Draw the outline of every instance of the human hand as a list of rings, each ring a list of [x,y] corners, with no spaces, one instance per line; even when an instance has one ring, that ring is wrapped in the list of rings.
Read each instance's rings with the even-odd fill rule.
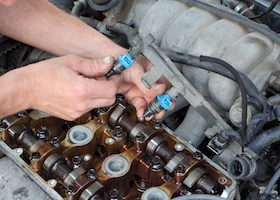
[[[157,95],[162,94],[165,92],[169,84],[165,81],[161,81],[153,85],[151,89],[146,88],[141,81],[141,78],[144,74],[146,70],[148,70],[151,64],[147,59],[141,56],[133,65],[132,67],[122,72],[120,76],[111,76],[110,80],[114,81],[118,89],[118,93],[124,94],[127,100],[128,100],[136,107],[138,119],[139,118],[143,117],[144,110],[146,109],[149,103],[155,99]],[[161,118],[165,112],[162,112],[158,114],[157,113],[156,118]],[[152,118],[147,118],[150,119]]]
[[[103,59],[93,60],[84,59],[73,55],[56,58],[44,61],[24,67],[19,69],[24,77],[24,83],[26,90],[26,95],[29,100],[29,108],[37,109],[45,112],[51,115],[62,118],[66,120],[73,120],[94,108],[112,105],[115,101],[115,97],[117,89],[113,82],[108,81],[103,78],[105,73],[112,67],[113,61],[113,57],[107,57]]]

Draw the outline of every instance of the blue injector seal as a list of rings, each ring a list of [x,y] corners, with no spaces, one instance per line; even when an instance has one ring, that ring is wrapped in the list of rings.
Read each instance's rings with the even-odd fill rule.
[[[160,95],[158,95],[156,99],[150,103],[148,107],[145,111],[143,117],[149,117],[162,111],[162,110],[166,110],[170,109],[173,104],[172,99],[169,94],[165,94],[167,93]]]
[[[105,76],[107,79],[113,75],[118,74],[119,74],[123,71],[129,68],[133,65],[134,59],[129,53],[128,53],[124,55],[120,55],[118,59],[114,64],[112,68]]]

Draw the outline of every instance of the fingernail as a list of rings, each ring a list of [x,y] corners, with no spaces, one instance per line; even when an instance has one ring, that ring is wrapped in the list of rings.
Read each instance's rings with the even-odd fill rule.
[[[103,59],[103,63],[107,65],[112,63],[112,59],[113,61],[112,56],[108,56],[104,58]]]

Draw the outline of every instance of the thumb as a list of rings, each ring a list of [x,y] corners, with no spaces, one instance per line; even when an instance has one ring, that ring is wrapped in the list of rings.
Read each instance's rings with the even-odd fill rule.
[[[73,67],[75,71],[89,77],[97,77],[104,76],[112,67],[114,62],[114,58],[112,56],[108,56],[102,59],[98,59],[92,60],[84,59],[79,62],[74,66]]]

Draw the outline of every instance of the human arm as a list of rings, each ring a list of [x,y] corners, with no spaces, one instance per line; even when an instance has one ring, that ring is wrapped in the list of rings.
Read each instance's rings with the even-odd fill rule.
[[[116,58],[121,54],[125,54],[127,50],[117,45],[107,38],[75,17],[71,16],[57,8],[45,0],[27,0],[21,1],[19,0],[11,6],[0,6],[0,32],[15,39],[48,51],[57,55],[75,54],[87,58],[102,57],[106,55],[112,55]],[[141,76],[144,74],[145,70],[136,62],[133,67],[123,72],[116,84],[118,88],[118,93],[122,93],[133,103],[137,110],[138,118],[142,115],[144,110],[149,102],[155,98],[157,94],[163,93],[165,89],[165,85],[161,84],[157,84],[149,91],[141,82]]]
[[[117,89],[114,83],[103,79],[104,74],[111,68],[113,61],[113,57],[107,57],[103,60],[101,59],[93,60],[85,59],[72,55],[60,57],[44,61],[11,71],[0,77],[1,90],[0,101],[0,118],[24,110],[32,108],[40,110],[54,116],[62,118],[66,120],[73,120],[94,108],[112,105],[115,101],[115,96]]]

